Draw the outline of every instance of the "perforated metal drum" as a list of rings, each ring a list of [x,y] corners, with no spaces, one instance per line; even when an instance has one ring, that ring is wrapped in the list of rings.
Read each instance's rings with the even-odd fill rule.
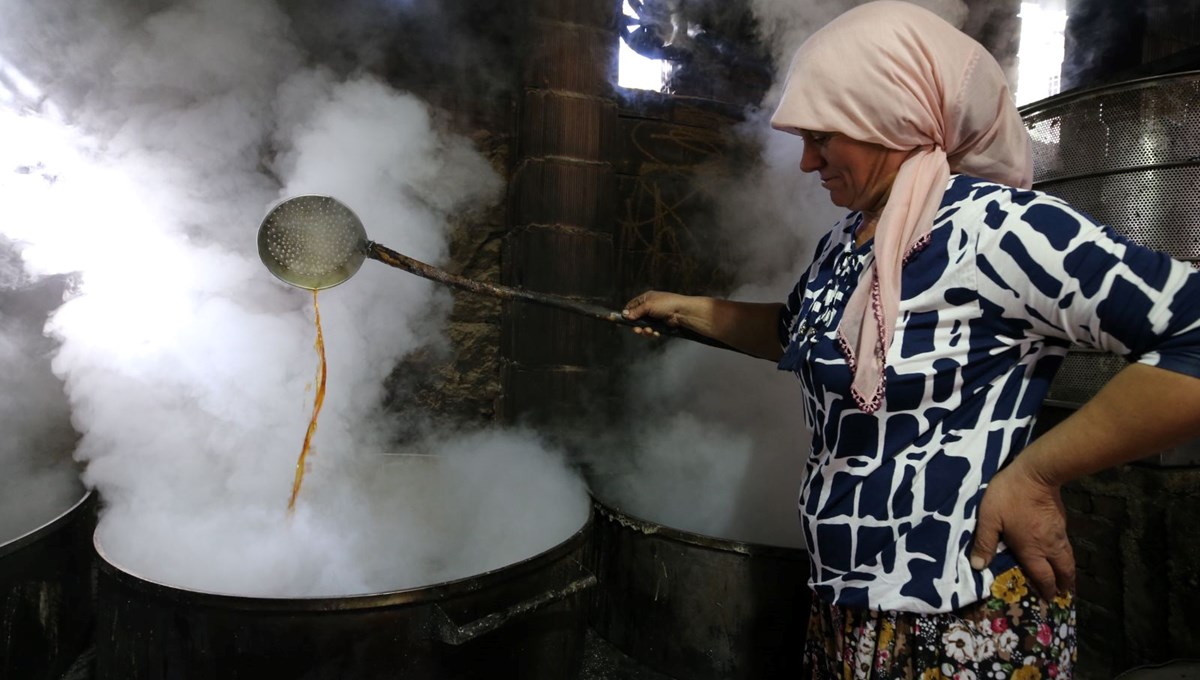
[[[1060,197],[1137,242],[1188,261],[1200,262],[1200,71],[1139,80],[1050,98],[1023,108],[1021,112],[1034,144],[1034,187]]]
[[[1131,81],[1052,97],[1023,107],[1020,112],[1034,142],[1034,183],[1039,184],[1087,175],[1116,173],[1164,166],[1197,165],[1200,151],[1200,71]]]
[[[1137,80],[1056,96],[1020,109],[1034,146],[1034,188],[1059,197],[1132,240],[1200,267],[1200,71]],[[1077,407],[1092,397],[1124,364],[1122,357],[1083,348],[1072,348],[1050,389],[1048,404]],[[1200,464],[1200,445],[1160,456],[1162,464]]]

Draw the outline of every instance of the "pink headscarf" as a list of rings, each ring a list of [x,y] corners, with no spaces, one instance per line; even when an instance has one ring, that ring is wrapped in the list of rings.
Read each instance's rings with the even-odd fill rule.
[[[874,265],[849,300],[837,333],[853,376],[852,393],[860,409],[873,413],[883,397],[885,359],[894,334],[900,298],[901,268],[906,258],[925,244],[951,172],[966,174],[1025,189],[1031,185],[1032,162],[1029,136],[1013,102],[1002,69],[982,46],[930,11],[903,1],[879,0],[849,10],[812,35],[795,53],[781,101],[771,121],[773,128],[793,133],[805,130],[840,133],[854,139],[902,150],[917,150],[902,163],[874,233]]]

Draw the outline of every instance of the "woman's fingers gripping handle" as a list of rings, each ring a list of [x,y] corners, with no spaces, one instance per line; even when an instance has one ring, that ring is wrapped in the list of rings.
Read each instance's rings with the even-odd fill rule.
[[[648,291],[631,299],[622,309],[622,317],[632,326],[635,333],[656,336],[666,333],[679,326],[678,313],[678,304],[673,299],[681,296],[657,291]]]

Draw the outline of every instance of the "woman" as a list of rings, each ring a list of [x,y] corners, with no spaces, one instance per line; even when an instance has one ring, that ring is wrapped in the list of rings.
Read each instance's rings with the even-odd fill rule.
[[[931,13],[905,2],[881,1],[854,8],[813,35],[797,52],[772,126],[805,139],[800,170],[818,173],[833,202],[852,211],[818,244],[813,262],[784,305],[746,303],[649,291],[627,303],[628,318],[656,318],[707,335],[796,373],[804,388],[805,414],[814,436],[798,506],[812,559],[813,607],[806,653],[815,678],[1070,677],[1074,660],[1073,561],[1059,489],[1066,482],[1200,436],[1200,275],[1189,266],[1127,242],[1056,199],[1031,190],[1030,142],[998,66],[982,47]],[[1118,352],[1134,362],[1069,419],[1026,446],[1051,378],[1072,342]]]

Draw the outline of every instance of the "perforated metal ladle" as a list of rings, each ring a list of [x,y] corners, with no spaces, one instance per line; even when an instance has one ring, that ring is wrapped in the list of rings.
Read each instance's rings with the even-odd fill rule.
[[[350,208],[333,197],[318,195],[301,195],[284,200],[273,207],[264,219],[258,231],[258,248],[261,259],[271,273],[284,282],[297,287],[313,290],[330,288],[346,281],[358,271],[365,259],[370,258],[430,280],[464,290],[505,300],[516,300],[552,307],[625,326],[648,328],[665,335],[684,338],[723,349],[733,348],[699,334],[654,320],[627,320],[617,311],[563,297],[481,282],[456,275],[406,256],[368,239],[362,222]]]

